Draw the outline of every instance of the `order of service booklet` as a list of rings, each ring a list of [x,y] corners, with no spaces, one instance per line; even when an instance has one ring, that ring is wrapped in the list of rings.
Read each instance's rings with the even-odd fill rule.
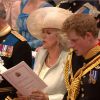
[[[35,72],[23,61],[21,62],[15,66],[9,69],[6,69],[4,66],[0,65],[0,73],[11,85],[12,83],[12,87],[13,85],[21,94],[26,96],[31,95],[32,91],[35,90],[41,90],[45,88],[46,87],[48,86],[41,80],[37,74],[35,74]]]

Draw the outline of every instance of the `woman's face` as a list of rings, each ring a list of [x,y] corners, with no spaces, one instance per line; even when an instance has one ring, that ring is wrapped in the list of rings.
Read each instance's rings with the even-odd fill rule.
[[[47,49],[49,49],[55,47],[58,43],[57,30],[57,29],[46,28],[44,29],[43,29],[42,33],[43,43],[43,47]]]

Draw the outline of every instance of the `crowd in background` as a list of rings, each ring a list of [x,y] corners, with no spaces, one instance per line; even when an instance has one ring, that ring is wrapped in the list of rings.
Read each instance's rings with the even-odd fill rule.
[[[34,0],[30,1],[32,0],[0,0],[0,1],[3,5],[6,13],[6,17],[5,18],[9,24],[10,24],[13,29],[17,29],[21,35],[22,34],[29,42],[29,43],[31,47],[31,44],[35,45],[35,43],[31,43],[31,41],[35,39],[32,38],[31,40],[31,35],[28,36],[25,34],[26,30],[26,25],[23,25],[21,23],[24,23],[25,24],[25,21],[23,21],[19,22],[20,18],[20,16],[22,20],[22,17],[24,18],[23,20],[26,20],[26,15],[21,15],[24,13],[28,14],[30,11],[28,11],[24,12],[23,10],[24,8],[27,9],[27,5],[26,4],[29,2],[31,2],[28,5],[31,4],[31,6],[34,6],[32,7],[37,9],[38,8],[44,7],[57,6],[62,8],[72,10],[70,11],[75,12],[80,8],[87,2],[88,2],[93,5],[93,6],[97,8],[98,11],[100,11],[100,2],[99,0],[93,1],[95,0],[36,0],[36,1]],[[42,44],[38,41],[38,42],[36,41],[39,46]],[[24,26],[24,33],[22,32],[23,28]],[[32,47],[33,49],[37,47],[38,45],[34,47]],[[96,18],[100,19],[98,18],[100,15]],[[19,23],[22,25],[20,25],[18,23]],[[27,34],[29,34],[28,31]],[[34,2],[33,4],[32,1]],[[3,9],[2,7],[1,9]],[[34,10],[30,10],[32,11]],[[17,24],[17,20],[18,22]]]

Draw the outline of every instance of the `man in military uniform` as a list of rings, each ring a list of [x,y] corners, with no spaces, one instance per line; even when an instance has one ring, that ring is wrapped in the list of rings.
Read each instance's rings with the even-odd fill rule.
[[[100,4],[99,0],[94,0],[96,1],[92,0],[62,0],[59,4],[58,6],[62,8],[71,10],[73,13],[75,12],[82,7],[85,3],[89,3],[93,6],[95,6],[99,11],[100,9]]]
[[[100,4],[98,0],[95,1],[91,0],[92,1],[86,0],[73,0],[65,1],[67,0],[62,0],[57,6],[62,8],[71,10],[73,13],[81,13],[88,14],[92,14],[97,21],[97,26],[100,30]]]
[[[0,64],[7,68],[8,69],[14,66],[19,63],[19,62],[24,61],[31,67],[32,67],[32,60],[31,49],[27,42],[20,34],[15,31],[12,31],[10,26],[7,23],[7,22],[0,18]],[[0,78],[0,100],[5,100],[6,97],[9,96],[12,98],[15,97],[15,89],[4,79],[2,79],[1,75]]]
[[[67,57],[67,60],[65,68],[65,82],[67,89],[68,92],[66,94],[63,100],[98,100],[99,97],[100,99],[100,42],[98,39],[98,33],[99,31],[96,24],[97,24],[95,18],[94,20],[93,16],[86,14],[74,14],[64,22],[63,28],[64,34],[65,32],[67,36],[70,42],[69,41],[71,48],[72,48]]]

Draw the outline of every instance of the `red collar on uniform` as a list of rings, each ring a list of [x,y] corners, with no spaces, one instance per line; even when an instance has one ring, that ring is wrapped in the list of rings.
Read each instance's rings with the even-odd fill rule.
[[[100,47],[100,38],[98,44]]]

